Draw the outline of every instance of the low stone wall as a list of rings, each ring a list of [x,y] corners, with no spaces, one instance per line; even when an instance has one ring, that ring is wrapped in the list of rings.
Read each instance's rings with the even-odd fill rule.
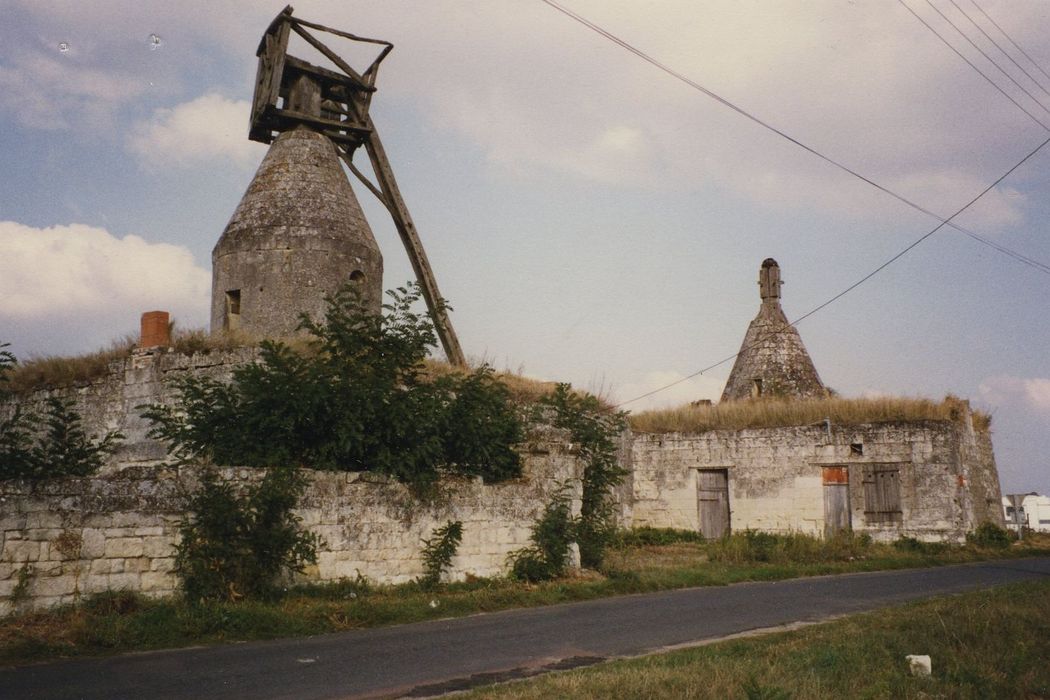
[[[800,532],[819,536],[825,533],[826,467],[839,467],[848,487],[848,521],[854,531],[865,532],[880,540],[893,540],[905,535],[927,540],[962,540],[969,531],[987,519],[1002,526],[998,478],[987,431],[974,431],[968,413],[958,420],[868,424],[855,426],[815,426],[711,431],[695,434],[635,434],[631,454],[631,473],[620,500],[629,505],[622,520],[625,525],[701,529],[699,495],[701,471],[725,472],[731,530],[750,529],[781,533]],[[889,521],[873,516],[864,482],[865,467],[882,464],[896,469],[899,482],[899,514]]]
[[[108,590],[130,590],[157,596],[172,594],[178,583],[172,571],[178,521],[182,517],[180,491],[193,487],[197,479],[196,469],[152,466],[112,470],[98,477],[60,479],[32,484],[21,481],[0,482],[0,616],[13,610],[12,596],[24,579],[21,608],[44,607],[74,600],[79,595]],[[451,578],[505,574],[508,554],[530,543],[531,527],[555,492],[565,482],[574,488],[573,513],[579,513],[579,461],[567,451],[567,444],[555,440],[529,443],[523,478],[499,484],[483,484],[479,479],[443,483],[442,494],[431,503],[420,502],[402,485],[368,473],[310,472],[310,483],[297,511],[305,527],[325,539],[316,564],[305,573],[305,580],[330,581],[360,576],[377,583],[402,583],[422,575],[422,541],[451,519],[463,522],[463,539],[452,562]],[[243,484],[259,477],[257,469],[223,469],[223,476]]]

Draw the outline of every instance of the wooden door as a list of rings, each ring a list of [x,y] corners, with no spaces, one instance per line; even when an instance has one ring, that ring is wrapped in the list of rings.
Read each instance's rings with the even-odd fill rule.
[[[701,534],[708,539],[716,539],[728,535],[730,531],[730,518],[728,484],[728,475],[726,469],[698,470],[698,500],[700,527]]]
[[[825,521],[824,534],[826,538],[832,538],[837,532],[851,529],[851,516],[849,496],[848,467],[843,466],[823,467],[824,513]]]

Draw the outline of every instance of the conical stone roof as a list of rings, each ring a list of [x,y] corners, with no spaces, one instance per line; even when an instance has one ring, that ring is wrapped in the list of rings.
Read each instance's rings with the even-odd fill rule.
[[[796,328],[790,325],[780,305],[780,290],[781,284],[779,267],[775,260],[768,258],[762,264],[759,281],[761,301],[759,313],[750,324],[721,398],[722,401],[764,397],[822,398],[827,396],[827,391],[822,382]]]
[[[214,249],[211,326],[213,332],[236,328],[259,337],[278,337],[294,334],[302,311],[321,319],[326,307],[323,299],[353,280],[365,298],[378,309],[382,293],[382,255],[344,171],[333,143],[324,135],[302,127],[282,133],[274,141]]]

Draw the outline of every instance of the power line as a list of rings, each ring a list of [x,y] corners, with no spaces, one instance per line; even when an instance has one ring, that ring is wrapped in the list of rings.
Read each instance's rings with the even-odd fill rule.
[[[880,184],[790,135],[664,64],[653,57],[603,28],[553,0],[541,0],[546,4],[621,47],[679,81],[711,98],[751,121],[783,138],[840,170],[858,179],[914,209],[941,222],[948,220],[887,187]],[[949,226],[975,240],[1038,270],[1050,275],[1050,266],[1003,246],[951,222]],[[1037,118],[1029,116],[1046,128]]]
[[[616,44],[671,76],[708,96],[739,114],[782,137],[814,155],[917,210],[937,219],[938,225],[870,273],[842,291],[789,324],[793,326],[838,300],[870,279],[945,226],[949,226],[1046,273],[1050,273],[1050,266],[994,243],[953,223],[952,220],[972,205],[1050,142],[1048,138],[974,198],[948,218],[941,217],[831,158],[764,121],[733,103],[669,67],[598,25],[552,0],[541,0],[546,4]],[[620,403],[617,407],[642,399],[686,381],[735,358],[746,348],[741,351],[671,383]],[[1021,109],[1046,129],[1045,125],[1021,107]]]
[[[977,51],[1019,89],[1042,109],[1050,115],[1050,110],[1044,105],[1001,66],[982,49],[960,28],[938,8],[933,4],[932,0],[924,0],[930,7]]]
[[[1026,109],[978,67],[957,49],[942,35],[931,25],[902,0],[897,1],[910,12],[913,16],[936,36],[950,49],[998,91],[1017,107],[1034,121],[1046,130],[1050,131],[1049,127]]]
[[[788,324],[788,326],[794,326],[825,308],[871,279],[936,233],[980,199],[1046,146],[1050,141],[1049,137],[1034,149],[949,217],[854,283]],[[736,358],[746,350],[768,339],[773,334],[765,334],[750,345],[744,347],[738,352],[676,381],[617,404],[617,408],[655,394],[700,375]]]
[[[954,0],[948,1],[975,27],[980,31],[982,35],[998,49],[1006,58],[1038,87],[1045,94],[1050,98],[1050,92],[1044,87],[1040,81],[1033,76],[1004,49],[1001,44],[997,41],[978,23]]]
[[[971,3],[980,11],[982,15],[992,23],[1010,42],[1019,51],[1050,81],[1050,75],[1009,35],[975,0],[971,0]]]

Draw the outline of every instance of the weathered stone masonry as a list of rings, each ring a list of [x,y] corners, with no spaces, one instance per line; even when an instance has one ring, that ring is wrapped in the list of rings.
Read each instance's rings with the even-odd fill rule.
[[[255,360],[255,350],[245,349],[187,356],[159,350],[137,352],[133,357],[113,364],[109,375],[93,383],[59,392],[74,399],[90,433],[119,429],[127,440],[98,476],[37,482],[0,481],[0,614],[6,613],[22,567],[29,567],[28,605],[36,607],[71,601],[76,593],[124,589],[155,595],[171,594],[177,585],[172,568],[180,509],[179,488],[188,489],[195,483],[195,469],[163,467],[166,446],[147,437],[149,426],[136,406],[173,401],[169,380],[186,373],[228,380],[236,366]],[[524,477],[502,484],[482,484],[479,479],[444,483],[445,496],[428,505],[420,502],[403,486],[376,474],[311,472],[310,484],[297,511],[305,526],[325,539],[317,566],[306,573],[311,580],[333,580],[360,575],[374,582],[401,583],[422,575],[421,542],[450,519],[464,522],[463,540],[453,561],[451,576],[493,576],[507,571],[507,554],[530,543],[531,526],[562,483],[575,488],[573,507],[578,514],[580,465],[562,434],[535,432],[523,447]],[[222,474],[238,483],[258,478],[259,470],[227,468]],[[40,408],[50,392],[40,391],[22,401],[26,409]]]
[[[730,529],[825,534],[827,477],[842,475],[848,490],[849,526],[885,542],[905,535],[927,540],[960,540],[979,523],[988,520],[1001,525],[998,481],[988,431],[975,431],[968,412],[957,420],[881,423],[852,426],[819,426],[707,431],[699,434],[636,435],[632,441],[631,470],[623,499],[631,502],[630,524],[636,526],[670,527],[701,530],[701,507],[698,502],[702,472],[724,472],[727,478]],[[895,476],[898,507],[891,512],[873,513],[871,485],[864,485],[875,469]]]

